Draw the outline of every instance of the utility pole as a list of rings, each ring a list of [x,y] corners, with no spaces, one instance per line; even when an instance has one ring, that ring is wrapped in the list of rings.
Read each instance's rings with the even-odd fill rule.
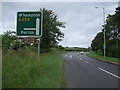
[[[118,7],[120,7],[120,0],[118,3]]]
[[[104,28],[103,26],[104,30],[104,34],[103,32],[104,36],[104,42],[103,46],[104,52],[104,58],[106,55],[106,46],[105,33],[105,8],[103,7],[94,7],[97,8],[102,8],[103,10],[103,16]]]
[[[104,58],[106,55],[106,46],[105,33],[105,8],[103,8],[103,14],[104,26]]]

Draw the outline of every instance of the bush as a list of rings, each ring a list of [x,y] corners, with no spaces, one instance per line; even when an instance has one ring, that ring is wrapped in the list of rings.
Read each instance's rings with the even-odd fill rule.
[[[104,56],[103,55],[103,51],[99,49],[98,51],[97,49],[97,54],[100,55]]]

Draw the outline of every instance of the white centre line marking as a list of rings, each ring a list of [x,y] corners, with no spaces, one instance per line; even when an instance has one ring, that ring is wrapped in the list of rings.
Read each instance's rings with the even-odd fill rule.
[[[94,65],[86,61],[83,62],[90,64],[90,65]]]
[[[83,62],[90,63],[86,61],[85,61]]]
[[[72,58],[72,55],[70,55],[70,58]]]
[[[115,77],[120,79],[120,77],[112,73],[105,70],[101,68],[97,68],[99,69]]]
[[[80,58],[81,61],[84,59]]]

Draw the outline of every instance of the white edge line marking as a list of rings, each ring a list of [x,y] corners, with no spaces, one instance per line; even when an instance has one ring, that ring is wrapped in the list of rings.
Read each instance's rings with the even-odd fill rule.
[[[112,73],[105,70],[101,68],[97,68],[99,69],[115,77],[120,79],[120,77]]]

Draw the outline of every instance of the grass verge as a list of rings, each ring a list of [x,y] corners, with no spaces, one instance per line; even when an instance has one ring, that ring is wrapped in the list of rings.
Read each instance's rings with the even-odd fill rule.
[[[22,50],[22,52],[17,52],[13,51],[6,53],[3,54],[2,65],[2,76],[3,74],[2,81],[2,87],[5,88],[61,88],[63,87],[64,89],[64,73],[63,60],[61,56],[61,54],[65,53],[64,51],[58,50],[53,50],[52,52],[39,55],[39,57],[36,53],[29,51],[31,50]]]
[[[108,62],[116,64],[119,64],[120,66],[120,62],[118,58],[108,57],[101,56],[94,53],[87,53],[88,56],[94,58]]]

